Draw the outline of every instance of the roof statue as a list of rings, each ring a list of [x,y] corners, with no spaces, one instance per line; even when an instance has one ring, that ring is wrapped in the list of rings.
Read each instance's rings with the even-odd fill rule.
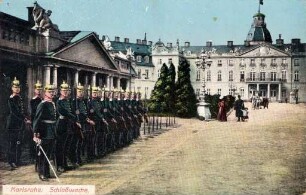
[[[47,10],[47,11],[40,6],[36,1],[34,4],[33,12],[32,12],[35,24],[35,26],[31,28],[37,30],[37,29],[41,32],[42,32],[48,29],[52,29],[58,31],[59,31],[58,26],[52,23],[50,16],[52,12],[51,10]]]
[[[105,41],[104,39],[103,44],[106,49],[106,50],[110,50],[114,49],[111,47],[111,43],[108,36],[106,36]]]
[[[127,47],[129,48],[126,48],[127,53],[126,54],[127,58],[130,58],[134,59],[134,52],[131,47]]]

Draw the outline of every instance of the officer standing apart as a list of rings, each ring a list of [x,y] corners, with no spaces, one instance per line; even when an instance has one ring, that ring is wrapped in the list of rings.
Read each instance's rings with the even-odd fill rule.
[[[13,82],[12,83],[12,94],[9,99],[8,101],[9,111],[10,111],[7,119],[7,124],[6,128],[8,132],[9,147],[7,156],[8,158],[8,162],[12,170],[18,167],[16,165],[20,165],[21,149],[21,143],[24,131],[24,123],[31,124],[30,120],[26,118],[24,111],[24,107],[22,99],[20,95],[20,82],[15,77]]]
[[[33,139],[36,143],[41,145],[47,156],[50,160],[52,154],[55,142],[55,136],[56,114],[56,109],[55,104],[52,100],[54,95],[54,87],[51,85],[45,85],[45,91],[44,100],[38,105],[36,113],[33,122],[33,126],[34,134]],[[50,176],[50,169],[49,164],[47,160],[42,151],[39,151],[37,155],[38,155],[38,170],[39,178],[43,181],[47,181]]]

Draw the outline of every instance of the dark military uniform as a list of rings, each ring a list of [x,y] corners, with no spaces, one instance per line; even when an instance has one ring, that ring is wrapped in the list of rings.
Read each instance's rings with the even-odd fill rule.
[[[53,102],[43,101],[38,105],[37,109],[36,114],[34,118],[33,123],[34,136],[36,135],[37,137],[41,139],[41,146],[45,152],[48,158],[50,159],[53,153],[55,141],[56,114],[56,110],[55,103]],[[43,151],[39,151],[38,154],[38,172],[41,179],[44,178],[42,177],[49,178],[50,176],[50,169],[49,164],[46,158],[42,152]]]
[[[95,128],[88,124],[88,118],[87,105],[85,104],[85,100],[82,98],[77,98],[72,101],[72,108],[74,113],[77,113],[77,117],[82,127],[80,132],[75,136],[77,149],[76,163],[79,165],[82,164],[81,154],[86,150],[87,156],[87,158],[92,158],[90,157],[94,155],[94,147],[92,137],[95,137],[91,134],[94,133],[92,128]]]
[[[102,106],[104,118],[107,122],[110,125],[104,129],[106,129],[106,147],[108,151],[111,151],[115,149],[115,133],[117,130],[117,124],[114,116],[112,112],[110,102],[109,97],[105,97],[103,101],[101,102],[102,104]]]
[[[8,163],[13,167],[14,167],[19,164],[20,164],[21,150],[21,143],[23,138],[24,130],[24,122],[26,118],[24,111],[24,107],[22,99],[19,95],[11,95],[8,101],[8,104],[10,112],[7,119],[7,127],[9,138],[9,148],[7,158],[8,156]]]

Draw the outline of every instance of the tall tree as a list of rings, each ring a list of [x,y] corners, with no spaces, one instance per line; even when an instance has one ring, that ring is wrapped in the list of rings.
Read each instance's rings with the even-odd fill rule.
[[[150,111],[153,112],[163,112],[167,110],[167,105],[165,97],[165,92],[166,82],[168,74],[168,68],[166,64],[164,63],[161,68],[160,75],[160,76],[155,84],[154,88],[151,94],[150,102],[148,106]]]
[[[195,93],[190,80],[190,65],[185,58],[181,57],[179,61],[178,72],[178,79],[176,83],[176,102],[175,104],[176,112],[178,116],[187,118],[194,117],[197,115],[197,104],[196,106],[197,101]]]
[[[172,113],[174,113],[175,103],[175,76],[176,78],[175,66],[171,62],[169,69],[166,81],[165,94],[165,100],[167,104],[167,112]]]

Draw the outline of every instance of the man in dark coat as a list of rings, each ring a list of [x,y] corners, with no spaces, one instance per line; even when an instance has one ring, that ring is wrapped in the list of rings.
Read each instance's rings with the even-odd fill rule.
[[[57,101],[56,105],[58,117],[56,131],[57,135],[56,142],[56,153],[55,151],[56,159],[57,169],[59,172],[63,172],[68,169],[67,156],[68,156],[70,141],[67,140],[70,139],[74,132],[76,127],[81,128],[81,126],[79,122],[77,122],[77,118],[75,114],[73,113],[72,112],[71,103],[69,99],[69,86],[67,83],[63,82],[60,87],[60,96],[58,100]]]
[[[36,111],[38,106],[42,100],[41,94],[42,90],[42,83],[41,85],[40,81],[36,81],[38,82],[34,85],[34,96],[30,101],[31,119],[31,121],[33,121],[35,116]],[[33,140],[31,139],[29,144],[30,148],[30,155],[33,160],[35,160],[36,154],[36,147],[35,142],[31,141]],[[31,132],[31,137],[33,136],[33,132]]]
[[[34,130],[33,140],[38,144],[40,144],[47,156],[50,160],[54,147],[55,141],[55,136],[56,114],[56,109],[55,104],[52,100],[54,95],[54,86],[50,85],[45,85],[45,94],[44,99],[38,106],[33,121],[33,132]],[[46,157],[44,156],[43,152],[39,150],[37,155],[38,155],[37,161],[39,178],[43,181],[47,181],[50,176],[50,169],[49,164]]]
[[[8,139],[9,143],[9,147],[7,156],[8,158],[8,162],[11,168],[14,169],[20,164],[21,150],[21,143],[24,131],[24,123],[30,124],[31,122],[26,116],[25,114],[24,107],[22,99],[20,95],[20,82],[15,77],[14,81],[12,83],[12,94],[9,99],[8,102],[9,110],[10,112],[7,119],[7,124],[6,128],[8,132],[9,137]]]
[[[244,102],[245,101],[241,100],[241,96],[239,95],[238,94],[238,99],[236,100],[234,104],[234,108],[236,111],[236,117],[238,118],[237,122],[240,122],[240,118],[243,122],[244,121],[242,109],[244,109]]]

